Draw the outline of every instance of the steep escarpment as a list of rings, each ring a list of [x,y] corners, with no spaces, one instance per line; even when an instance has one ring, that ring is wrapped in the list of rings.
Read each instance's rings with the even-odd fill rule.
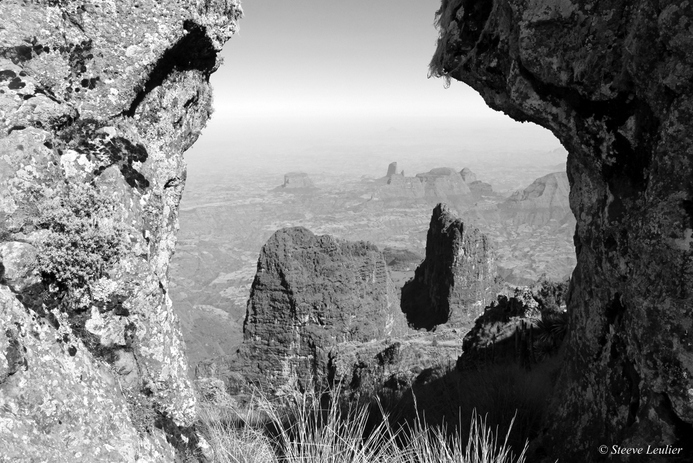
[[[445,0],[439,12],[440,41],[431,66],[433,74],[464,81],[480,92],[489,105],[521,121],[531,121],[551,129],[569,151],[567,171],[571,186],[570,204],[577,221],[575,240],[577,260],[568,300],[569,328],[565,361],[549,420],[550,433],[539,445],[553,457],[590,462],[602,458],[597,449],[603,444],[628,447],[671,446],[686,448],[693,438],[693,353],[692,314],[693,170],[689,155],[693,141],[691,126],[693,111],[693,58],[689,25],[693,16],[693,6],[685,2],[617,1],[493,1]],[[658,455],[634,455],[630,461],[656,461]]]
[[[297,227],[277,231],[262,248],[244,322],[244,341],[233,369],[244,376],[247,381],[275,391],[290,385],[307,386],[311,380],[322,383],[327,377],[327,366],[330,350],[341,342],[367,342],[403,332],[406,326],[382,253],[370,243],[341,241],[327,235],[317,236],[305,228]]]
[[[8,0],[0,4],[3,26],[0,30],[0,330],[0,410],[2,456],[18,461],[40,460],[63,461],[170,461],[197,452],[198,437],[193,427],[196,405],[188,375],[181,336],[168,293],[168,263],[174,249],[179,203],[186,173],[182,153],[194,143],[211,112],[209,76],[218,66],[217,53],[234,32],[241,10],[236,1],[192,2],[24,2]]]
[[[435,325],[446,324],[453,326],[469,327],[483,310],[495,297],[497,291],[495,261],[491,247],[486,237],[478,229],[465,227],[464,223],[452,215],[445,205],[439,204],[433,211],[427,238],[425,259],[416,270],[414,278],[407,282],[402,289],[401,307],[410,325],[416,328],[432,329]]]

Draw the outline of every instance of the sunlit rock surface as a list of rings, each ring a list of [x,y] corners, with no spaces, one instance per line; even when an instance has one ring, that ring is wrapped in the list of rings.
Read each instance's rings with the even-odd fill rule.
[[[327,379],[327,364],[330,350],[338,344],[349,341],[362,342],[377,340],[404,332],[406,327],[383,255],[374,245],[364,242],[349,242],[336,239],[328,235],[318,236],[301,227],[278,230],[262,248],[249,300],[244,327],[244,341],[233,369],[243,375],[251,383],[258,384],[269,390],[277,391],[288,386],[299,385],[305,387],[313,381],[320,383]]]
[[[241,10],[236,0],[105,2],[83,1],[28,2],[9,0],[0,3],[0,116],[0,352],[0,453],[14,461],[170,461],[197,452],[198,437],[193,426],[196,404],[188,374],[180,331],[168,294],[168,263],[174,249],[179,203],[186,173],[182,153],[194,143],[211,112],[209,76],[218,67],[217,53],[234,32]],[[117,206],[111,215],[92,225],[94,230],[120,229],[126,238],[117,261],[100,270],[101,278],[85,284],[81,304],[70,306],[60,285],[39,273],[37,250],[47,232],[45,204],[75,201],[68,192],[91,190]],[[98,258],[98,250],[78,249],[73,259]]]
[[[551,129],[569,151],[567,170],[571,186],[570,204],[577,221],[575,244],[578,263],[572,278],[568,306],[570,331],[557,394],[551,407],[546,436],[536,446],[536,452],[563,461],[597,461],[599,445],[631,447],[683,447],[689,460],[693,438],[693,295],[693,166],[691,162],[693,102],[693,36],[690,29],[693,7],[689,2],[539,0],[535,1],[504,0],[490,1],[445,0],[439,13],[440,42],[431,66],[433,74],[464,81],[480,92],[491,108],[501,110],[517,120],[534,122]],[[642,455],[628,461],[667,461],[670,456]]]

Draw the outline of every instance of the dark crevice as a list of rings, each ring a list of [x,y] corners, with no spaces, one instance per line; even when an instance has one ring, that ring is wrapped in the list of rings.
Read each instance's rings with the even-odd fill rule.
[[[472,48],[479,39],[493,8],[493,0],[464,0],[460,6],[463,10],[463,16],[458,22],[460,29],[459,39],[465,47]],[[458,14],[459,8],[455,12],[455,16]]]
[[[158,412],[154,422],[155,427],[164,431],[167,442],[176,450],[176,462],[186,462],[191,461],[191,457],[195,461],[206,461],[200,450],[200,442],[196,430],[194,426],[184,427],[177,425],[173,419],[164,413]]]
[[[606,309],[605,314],[607,321],[608,325],[613,325],[620,321],[626,309],[624,305],[622,305],[621,300],[621,294],[617,292],[614,297],[610,305]]]
[[[683,200],[681,203],[681,207],[684,209],[685,213],[688,218],[688,226],[693,229],[693,200]]]
[[[201,70],[208,80],[216,65],[217,53],[206,32],[206,28],[187,19],[184,23],[184,29],[188,32],[179,41],[166,51],[158,61],[150,73],[147,82],[143,85],[130,106],[123,114],[132,118],[138,107],[149,93],[164,82],[172,73],[193,70]]]
[[[626,426],[629,427],[635,424],[640,405],[640,376],[632,362],[626,360],[624,361],[623,372],[624,377],[630,385],[630,401],[628,407],[629,411]]]

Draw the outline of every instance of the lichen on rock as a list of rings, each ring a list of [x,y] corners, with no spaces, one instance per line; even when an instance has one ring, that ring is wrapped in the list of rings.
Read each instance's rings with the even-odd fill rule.
[[[242,11],[237,0],[158,2],[147,0],[135,2],[25,2],[10,0],[0,3],[3,26],[0,33],[0,288],[2,295],[2,348],[8,360],[0,371],[0,447],[20,450],[16,462],[50,457],[55,461],[172,461],[175,455],[194,454],[197,438],[194,430],[195,400],[188,374],[182,339],[168,293],[168,263],[174,249],[178,207],[185,177],[184,151],[194,143],[211,112],[210,74],[219,66],[218,52],[235,31]],[[101,205],[79,203],[90,198]]]

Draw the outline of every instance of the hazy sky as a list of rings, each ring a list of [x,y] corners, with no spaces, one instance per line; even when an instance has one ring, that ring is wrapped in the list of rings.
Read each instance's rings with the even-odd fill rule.
[[[296,145],[296,139],[324,138],[338,132],[353,139],[361,134],[395,127],[407,135],[426,126],[441,128],[444,123],[452,127],[474,124],[509,128],[530,140],[547,140],[557,145],[546,131],[530,124],[516,124],[503,115],[488,108],[477,93],[462,83],[454,82],[447,90],[442,79],[427,79],[428,64],[435,50],[437,31],[432,23],[441,0],[245,0],[242,4],[246,16],[241,20],[239,33],[227,43],[222,53],[225,63],[212,77],[215,112],[200,140],[191,150],[191,154],[206,154],[245,143],[258,147],[273,138],[277,144]]]
[[[362,116],[443,115],[465,111],[480,115],[491,113],[473,91],[460,84],[445,92],[441,79],[427,79],[427,66],[435,49],[437,34],[432,22],[441,0],[247,0],[242,3],[245,15],[240,24],[240,33],[224,48],[223,55],[226,63],[213,77],[216,94],[216,109],[220,113],[248,116]]]

